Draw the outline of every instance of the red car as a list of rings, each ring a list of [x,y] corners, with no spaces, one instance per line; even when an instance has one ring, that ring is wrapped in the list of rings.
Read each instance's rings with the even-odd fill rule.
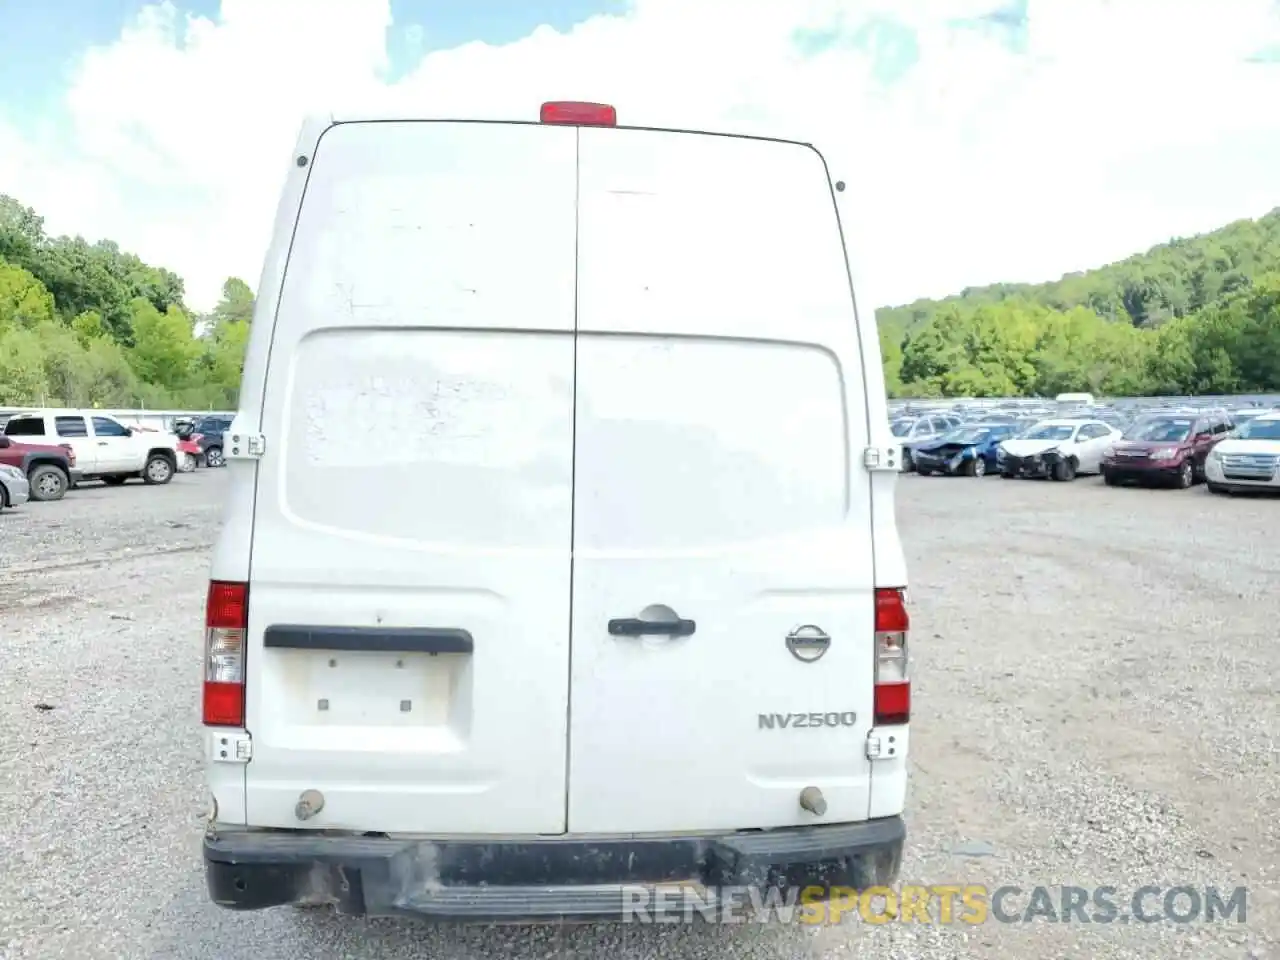
[[[26,443],[0,434],[0,463],[20,469],[26,474],[30,488],[30,499],[34,501],[55,501],[61,499],[79,476],[79,472],[76,468],[76,455],[70,445],[53,445]]]
[[[1112,486],[1127,482],[1168,485],[1187,488],[1204,478],[1205,460],[1211,448],[1235,427],[1227,416],[1216,414],[1156,414],[1143,417],[1128,428],[1121,439],[1103,458],[1101,468],[1105,483]]]

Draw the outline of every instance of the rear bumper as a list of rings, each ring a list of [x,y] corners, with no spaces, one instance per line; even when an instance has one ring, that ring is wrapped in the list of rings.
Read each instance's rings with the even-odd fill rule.
[[[712,836],[486,841],[407,840],[353,836],[320,836],[302,832],[228,830],[206,837],[203,848],[210,899],[228,909],[251,910],[296,903],[333,903],[341,913],[476,922],[555,920],[643,922],[657,912],[711,919],[729,910],[739,917],[762,901],[751,892],[782,887],[782,904],[811,886],[802,902],[821,900],[838,888],[860,890],[897,881],[906,829],[900,816],[865,822]]]

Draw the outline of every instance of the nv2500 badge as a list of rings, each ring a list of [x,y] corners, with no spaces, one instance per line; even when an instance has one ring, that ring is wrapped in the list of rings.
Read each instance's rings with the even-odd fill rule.
[[[853,710],[844,712],[780,713],[758,714],[758,729],[812,728],[819,727],[851,727],[857,724],[857,715]]]

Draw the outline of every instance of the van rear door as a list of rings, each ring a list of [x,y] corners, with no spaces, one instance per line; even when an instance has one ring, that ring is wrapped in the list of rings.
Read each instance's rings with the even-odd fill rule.
[[[580,220],[569,830],[576,833],[714,830],[867,819],[871,774],[865,747],[873,709],[874,570],[868,475],[859,462],[869,431],[851,285],[831,187],[822,157],[808,145],[641,129],[580,130]],[[821,788],[829,806],[821,818],[800,809],[798,795],[809,785]]]
[[[524,124],[433,122],[352,122],[329,127],[312,158],[275,322],[260,418],[269,451],[259,464],[251,556],[246,708],[253,753],[246,770],[246,815],[250,825],[419,833],[556,833],[564,831],[573,428],[576,136],[572,128]],[[309,788],[325,797],[320,815],[300,823],[294,807]]]

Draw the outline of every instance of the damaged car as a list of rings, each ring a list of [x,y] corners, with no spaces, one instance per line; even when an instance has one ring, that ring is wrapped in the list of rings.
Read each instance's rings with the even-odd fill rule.
[[[890,425],[891,431],[902,445],[902,457],[901,468],[904,473],[914,470],[914,451],[919,445],[932,442],[960,425],[960,419],[951,413],[934,415],[898,417],[892,420]]]
[[[996,469],[997,450],[1001,442],[1016,437],[1020,428],[1014,423],[977,423],[962,426],[931,442],[917,445],[914,451],[914,461],[917,472],[925,476],[936,474],[981,477]]]
[[[1002,477],[1009,479],[1022,477],[1047,478],[1059,481],[1070,481],[1080,474],[1096,474],[1100,472],[1102,460],[1122,435],[1121,431],[1103,421],[1092,419],[1054,419],[1043,421],[1016,438],[1002,442],[997,451],[997,465]]]

